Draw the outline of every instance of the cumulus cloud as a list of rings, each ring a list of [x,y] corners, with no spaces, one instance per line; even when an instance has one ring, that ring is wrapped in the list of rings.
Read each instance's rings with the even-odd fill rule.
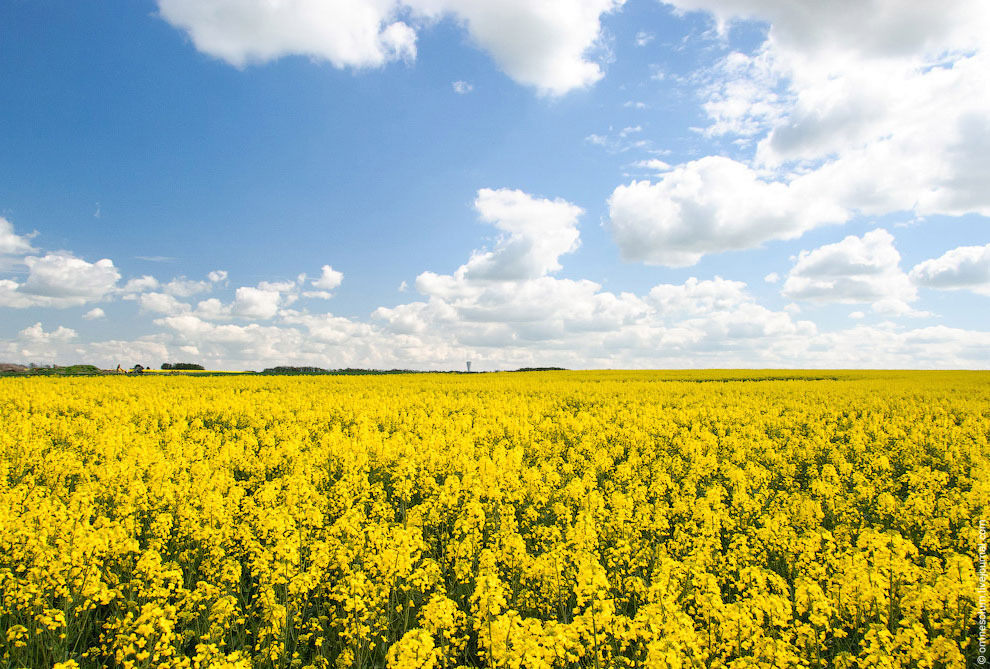
[[[122,289],[123,293],[128,294],[141,293],[141,292],[157,290],[160,286],[159,282],[155,277],[148,275],[143,276],[130,279],[126,282]]]
[[[174,317],[189,316],[198,321],[228,321],[233,319],[252,320],[269,320],[275,317],[281,309],[290,305],[298,299],[301,286],[307,277],[301,273],[296,280],[262,281],[255,286],[243,286],[236,288],[233,300],[226,303],[216,298],[201,299],[195,306],[178,298],[187,298],[211,289],[216,284],[226,279],[226,272],[219,276],[214,275],[209,282],[191,281],[184,278],[176,279],[156,290],[125,296],[125,299],[137,300],[142,312]],[[333,296],[323,291],[304,292],[307,297],[328,298]],[[334,279],[332,268],[328,279]]]
[[[502,189],[480,189],[474,204],[481,220],[492,224],[502,232],[493,250],[475,252],[467,263],[458,269],[458,275],[470,279],[508,280],[536,278],[560,269],[559,257],[576,249],[579,243],[577,220],[584,210],[561,199],[552,200],[535,197],[518,190]]]
[[[787,103],[791,101],[785,90],[781,90],[781,74],[776,70],[768,49],[764,48],[752,56],[736,52],[731,53],[720,61],[709,75],[710,81],[703,89],[705,98],[702,107],[711,120],[711,124],[705,129],[705,134],[712,136],[734,134],[745,138],[762,133],[770,126],[785,117]]]
[[[16,234],[12,223],[0,215],[0,256],[19,256],[34,252],[35,250],[31,245],[28,237]]]
[[[0,306],[19,308],[42,306],[61,308],[79,306],[91,301],[103,299],[114,291],[120,275],[110,259],[104,259],[91,263],[65,253],[51,253],[41,257],[31,255],[23,259],[28,268],[28,278],[20,284],[13,280],[0,280]]]
[[[333,269],[331,265],[323,265],[321,269],[321,274],[319,278],[311,282],[311,286],[323,291],[329,291],[335,289],[342,283],[343,277],[343,273]]]
[[[557,278],[549,275],[561,254],[578,243],[576,221],[580,211],[565,202],[538,199],[517,191],[479,193],[478,210],[499,227],[525,239],[542,238],[547,245],[537,255],[542,261],[522,263],[529,270],[500,273],[498,279],[472,270],[480,266],[479,259],[504,267],[519,268],[516,261],[502,263],[501,251],[517,241],[510,234],[495,251],[477,252],[450,276],[425,271],[416,278],[415,288],[425,299],[391,307],[380,307],[372,315],[390,337],[402,338],[411,350],[470,351],[473,361],[512,360],[520,364],[549,363],[571,366],[615,365],[619,360],[633,366],[655,357],[647,366],[670,365],[677,356],[696,361],[699,354],[711,363],[710,356],[721,347],[749,351],[759,340],[774,336],[786,340],[814,335],[816,326],[806,321],[794,321],[788,313],[771,311],[755,303],[744,283],[718,278],[708,280],[690,279],[682,284],[660,284],[644,296],[604,291],[598,282]],[[526,254],[504,254],[516,258]]]
[[[990,296],[990,244],[982,246],[966,246],[953,249],[939,257],[921,262],[910,271],[910,278],[916,285],[945,290],[956,290],[965,289],[983,295]]]
[[[509,369],[537,364],[553,364],[574,368],[604,367],[613,368],[756,367],[785,368],[985,368],[990,362],[990,333],[941,326],[901,329],[887,323],[818,333],[812,324],[748,301],[729,311],[716,311],[663,324],[648,317],[602,331],[592,331],[560,337],[548,326],[522,332],[529,337],[514,336],[511,328],[479,322],[470,330],[456,326],[439,330],[432,321],[420,332],[402,333],[375,323],[369,324],[327,314],[284,314],[275,324],[214,324],[191,314],[164,317],[155,321],[165,332],[145,340],[78,343],[74,340],[34,347],[28,354],[28,339],[0,341],[0,353],[10,359],[85,359],[112,368],[118,361],[146,363],[184,357],[184,351],[195,350],[198,359],[213,368],[252,369],[279,364],[311,364],[321,366],[403,367],[425,369],[461,368],[464,358],[473,360],[477,369]]]
[[[63,363],[76,361],[80,347],[77,341],[77,333],[70,328],[62,326],[46,332],[41,322],[36,323],[20,331],[14,339],[0,340],[0,356],[9,360],[19,360],[25,362],[59,362]]]
[[[473,90],[473,86],[470,82],[460,80],[452,82],[452,87],[455,93],[462,95],[469,93]]]
[[[22,330],[17,335],[22,339],[38,343],[55,342],[63,342],[68,341],[77,337],[77,333],[72,329],[60,326],[53,331],[45,332],[40,321]]]
[[[94,264],[66,254],[48,254],[42,257],[28,256],[25,261],[29,269],[28,279],[21,287],[21,292],[26,294],[54,300],[78,303],[101,298],[113,289],[120,276],[110,259],[101,259]]]
[[[659,173],[667,172],[671,169],[671,165],[659,159],[649,159],[637,161],[633,164],[634,167]]]
[[[830,4],[807,0],[780,3],[763,0],[663,0],[683,11],[706,11],[714,16],[722,32],[735,20],[767,21],[770,25],[769,39],[775,46],[815,54],[853,53],[862,58],[902,57],[922,53],[943,51],[950,46],[971,47],[984,42],[982,27],[990,17],[987,6],[978,0],[952,0],[939,4],[923,2],[898,2],[894,0],[839,0]]]
[[[279,306],[282,301],[282,294],[277,290],[269,290],[245,286],[237,289],[231,311],[233,315],[242,318],[254,320],[263,320],[273,318],[278,312]]]
[[[843,222],[849,217],[849,212],[820,195],[813,184],[799,178],[789,183],[764,180],[748,166],[728,158],[710,156],[675,167],[657,182],[638,181],[616,188],[609,200],[610,230],[625,260],[678,267],[696,264],[706,253],[753,248],[769,240],[792,239],[823,222]]]
[[[178,314],[190,311],[191,309],[190,305],[179,300],[171,294],[159,292],[148,292],[138,295],[137,300],[140,307],[143,312],[157,314]]]
[[[900,255],[893,244],[894,237],[884,229],[875,229],[859,237],[850,235],[839,242],[822,246],[811,251],[803,250],[789,273],[781,293],[790,299],[828,303],[872,303],[874,311],[891,315],[916,315],[908,304],[917,298],[916,289],[907,276],[899,267]]]
[[[81,317],[85,320],[95,320],[105,318],[106,314],[102,308],[97,307],[88,311]]]
[[[732,52],[706,73],[702,105],[710,120],[704,132],[753,149],[750,161],[710,156],[677,167],[654,183],[635,181],[617,188],[612,197],[612,233],[626,260],[677,266],[695,263],[704,254],[755,246],[771,240],[792,239],[819,225],[844,222],[854,216],[910,211],[918,215],[990,214],[990,159],[990,5],[980,0],[953,0],[946,4],[868,0],[824,4],[810,0],[776,3],[759,0],[669,0],[677,9],[709,11],[723,33],[736,19],[768,22],[767,40],[751,54]]]
[[[163,286],[163,290],[170,295],[177,297],[186,298],[199,294],[211,291],[213,287],[211,282],[195,280],[190,280],[185,277],[178,277]]]
[[[339,365],[343,361],[350,365],[381,367],[393,361],[396,342],[383,339],[370,325],[327,314],[314,315],[285,312],[279,325],[263,325],[251,323],[245,325],[212,323],[193,314],[162,317],[155,322],[169,331],[174,339],[172,346],[195,349],[204,358],[229,367],[283,364],[317,364],[323,366]]]
[[[209,272],[207,276],[209,281],[214,283],[218,283],[226,281],[228,277],[228,272],[224,270],[216,270]]]
[[[619,8],[624,0],[547,0],[538,4],[521,0],[306,0],[274,3],[263,0],[159,0],[160,16],[189,35],[197,49],[237,66],[273,60],[288,55],[303,55],[327,61],[339,68],[379,67],[397,59],[413,60],[416,56],[417,27],[448,17],[464,26],[472,41],[491,55],[500,68],[513,80],[555,96],[593,83],[602,77],[601,66],[587,55],[601,37],[600,16]]]
[[[258,283],[258,289],[269,292],[286,293],[290,293],[297,290],[297,282],[292,280],[286,280],[282,281],[262,281]],[[305,275],[301,275],[300,279],[305,280]]]
[[[188,33],[197,49],[239,67],[252,63],[259,63],[290,55],[305,55],[329,61],[336,67],[377,67],[399,58],[416,58],[416,37],[414,29],[399,19],[399,3],[388,0],[302,0],[274,3],[263,0],[158,0],[160,14],[165,20]]]
[[[659,284],[650,290],[649,297],[658,308],[660,314],[665,316],[683,314],[695,315],[720,310],[730,310],[753,299],[746,292],[745,282],[726,280],[716,276],[713,280],[699,280],[691,276],[684,284]]]

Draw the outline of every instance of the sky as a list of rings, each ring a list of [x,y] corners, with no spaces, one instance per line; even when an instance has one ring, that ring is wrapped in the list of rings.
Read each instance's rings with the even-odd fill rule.
[[[158,367],[164,362],[195,362],[212,369],[255,370],[277,365],[386,368],[502,370],[528,366],[591,368],[989,368],[990,359],[990,4],[982,0],[479,0],[10,0],[0,4],[0,362]]]

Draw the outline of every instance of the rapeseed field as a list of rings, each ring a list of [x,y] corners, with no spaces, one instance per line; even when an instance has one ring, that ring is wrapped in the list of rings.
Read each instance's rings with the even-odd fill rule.
[[[533,668],[963,667],[977,658],[979,639],[979,528],[990,500],[990,374],[976,372],[583,372],[355,377],[188,377],[3,379],[0,391],[0,667],[260,667]]]

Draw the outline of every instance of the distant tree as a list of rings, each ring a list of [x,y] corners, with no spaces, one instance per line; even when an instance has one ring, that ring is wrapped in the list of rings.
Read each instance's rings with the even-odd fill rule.
[[[199,364],[191,363],[173,363],[171,367],[174,370],[205,370],[204,366]]]
[[[309,366],[277,366],[272,368],[267,368],[263,370],[262,374],[287,375],[314,374],[326,374],[330,373],[327,369]]]
[[[162,363],[161,368],[163,370],[170,370],[173,368],[171,363],[166,362]]]

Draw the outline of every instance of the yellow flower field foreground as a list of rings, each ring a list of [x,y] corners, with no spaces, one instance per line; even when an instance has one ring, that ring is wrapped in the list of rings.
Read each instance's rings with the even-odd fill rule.
[[[0,648],[3,667],[595,667],[962,667],[978,658],[978,529],[990,498],[990,374],[979,372],[731,372],[584,372],[338,377],[123,377],[0,379]]]

